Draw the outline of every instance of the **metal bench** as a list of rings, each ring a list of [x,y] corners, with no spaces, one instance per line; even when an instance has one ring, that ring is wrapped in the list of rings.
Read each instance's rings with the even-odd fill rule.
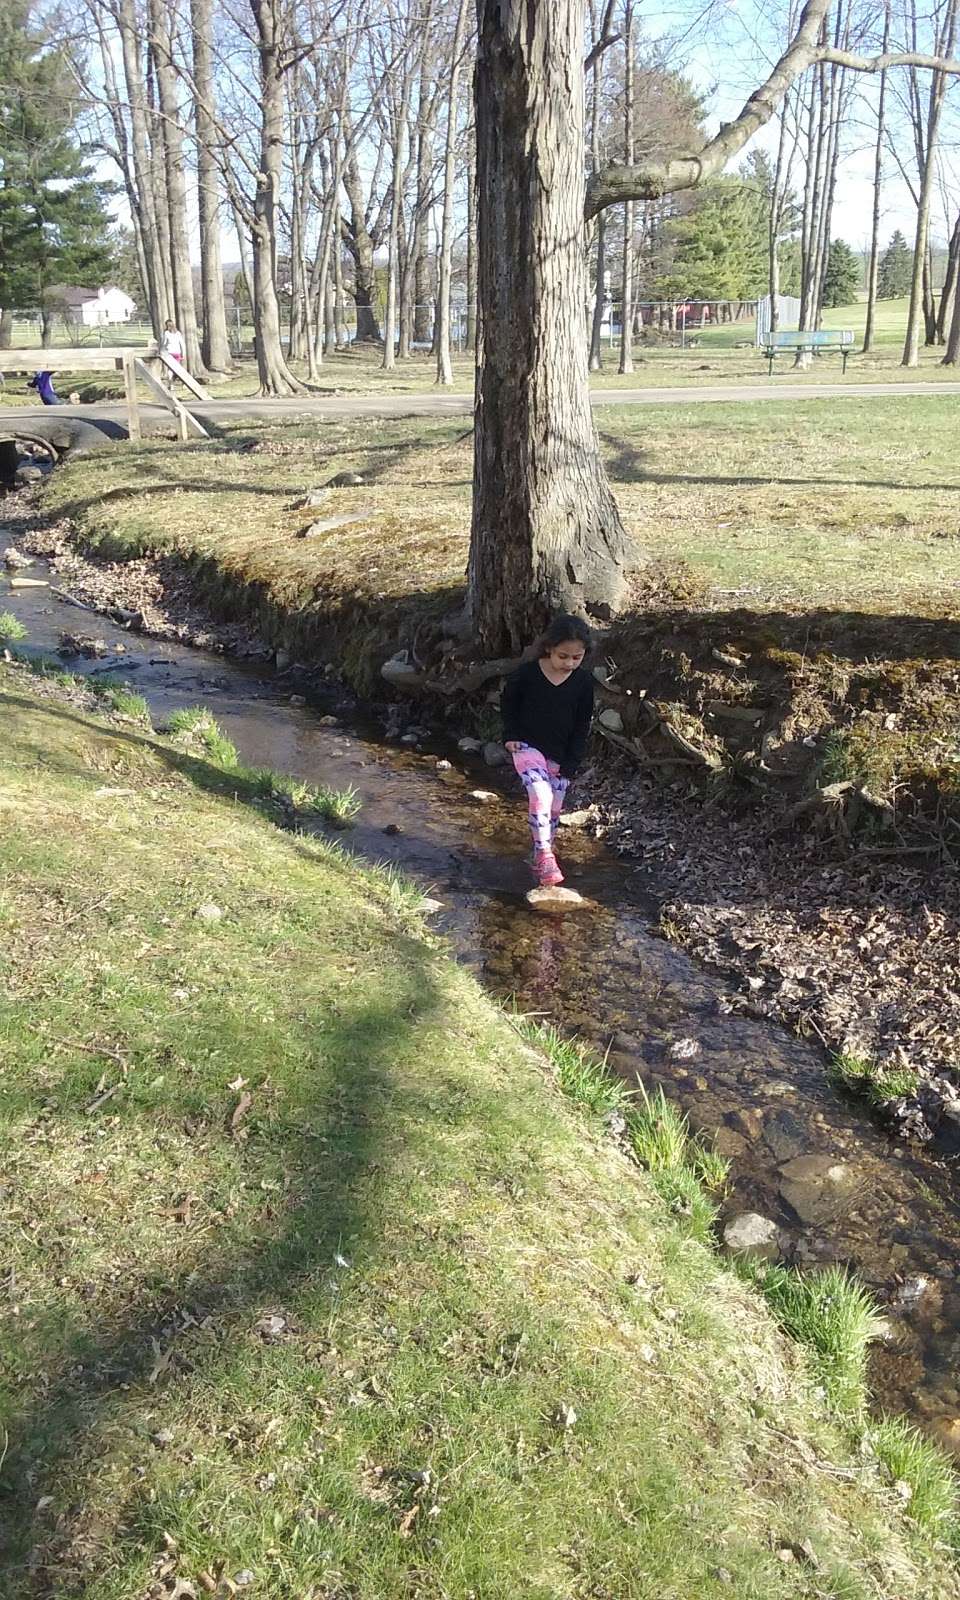
[[[845,375],[848,356],[853,353],[854,334],[852,330],[826,329],[822,330],[776,330],[768,335],[763,352],[768,361],[768,375],[772,375],[774,359],[782,352],[811,352],[818,355],[825,352],[838,351],[842,358],[842,371]]]

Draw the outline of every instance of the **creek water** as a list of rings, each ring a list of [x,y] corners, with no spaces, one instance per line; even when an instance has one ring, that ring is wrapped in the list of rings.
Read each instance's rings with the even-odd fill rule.
[[[832,1090],[820,1051],[770,1023],[745,1015],[732,989],[652,933],[658,914],[639,863],[625,861],[582,832],[565,830],[559,843],[568,881],[590,900],[590,910],[562,920],[534,915],[526,905],[528,837],[520,798],[508,781],[437,741],[415,749],[386,743],[373,726],[348,716],[349,725],[322,725],[333,692],[183,645],[145,638],[59,603],[47,588],[32,588],[1,596],[28,629],[27,653],[55,654],[62,630],[96,635],[112,653],[105,660],[68,659],[63,665],[82,673],[117,672],[148,700],[157,727],[177,706],[207,704],[250,764],[264,764],[314,781],[356,789],[363,805],[356,827],[338,837],[362,857],[395,863],[443,904],[433,924],[486,987],[596,1044],[628,1081],[663,1088],[732,1161],[725,1216],[754,1210],[780,1224],[789,1258],[809,1266],[840,1260],[859,1272],[888,1310],[888,1331],[871,1358],[873,1390],[884,1407],[908,1413],[960,1455],[960,1195],[955,1158],[892,1143],[861,1108]],[[497,790],[498,798],[482,804],[470,796],[474,789]],[[293,690],[304,693],[307,705],[290,704]],[[38,563],[29,575],[48,576]]]

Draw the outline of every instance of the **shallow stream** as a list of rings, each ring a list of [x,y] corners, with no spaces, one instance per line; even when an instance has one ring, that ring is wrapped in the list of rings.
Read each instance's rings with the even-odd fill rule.
[[[568,881],[593,903],[588,912],[562,920],[536,916],[526,907],[528,835],[519,797],[478,761],[426,740],[421,750],[386,744],[372,727],[321,724],[330,702],[298,681],[176,643],[152,641],[62,604],[44,587],[0,595],[27,628],[30,652],[55,655],[62,630],[104,638],[112,654],[104,660],[65,659],[74,672],[117,672],[145,697],[158,727],[176,706],[208,705],[250,764],[262,764],[336,787],[354,786],[364,804],[358,823],[342,840],[365,857],[394,862],[443,904],[434,924],[487,988],[593,1041],[628,1080],[662,1086],[733,1161],[725,1216],[752,1209],[782,1226],[791,1258],[810,1266],[834,1260],[851,1263],[889,1308],[890,1337],[876,1347],[871,1378],[883,1405],[910,1413],[960,1455],[960,1191],[955,1160],[891,1143],[858,1106],[837,1095],[826,1079],[822,1052],[772,1024],[745,1016],[733,990],[652,933],[658,915],[639,864],[623,861],[581,831],[565,830],[559,843]],[[484,804],[470,798],[473,789],[500,789],[500,798]],[[291,692],[306,694],[307,705],[290,704]],[[437,770],[440,757],[453,762],[451,770]],[[48,576],[38,563],[29,576]]]

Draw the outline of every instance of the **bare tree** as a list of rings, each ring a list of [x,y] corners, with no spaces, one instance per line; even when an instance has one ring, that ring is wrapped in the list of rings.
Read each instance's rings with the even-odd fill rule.
[[[880,228],[887,80],[887,72],[883,70],[880,74],[877,113],[877,135],[875,147],[870,256],[867,275],[867,305],[863,349],[865,353],[872,350],[874,340],[879,268],[879,238]],[[882,53],[886,54],[889,47],[891,19],[890,0],[885,0]]]
[[[621,327],[619,371],[622,375],[634,372],[632,348],[633,344],[633,262],[634,240],[634,203],[631,197],[624,202],[623,217],[624,230],[621,287]],[[624,151],[627,164],[632,165],[634,158],[634,58],[633,9],[632,0],[625,0],[624,15]]]
[[[279,304],[276,281],[277,253],[277,213],[281,178],[284,125],[284,72],[289,62],[284,60],[284,50],[289,38],[283,0],[249,0],[257,34],[260,80],[260,125],[259,162],[251,222],[253,253],[253,307],[257,361],[261,395],[291,395],[305,390],[289,369],[282,348]]]
[[[413,69],[410,50],[414,29],[411,0],[407,0],[407,13],[402,18],[393,0],[389,0],[388,14],[390,26],[389,39],[393,54],[399,57],[399,65],[388,77],[388,127],[392,169],[389,212],[387,285],[384,325],[384,344],[382,364],[384,370],[393,370],[396,360],[396,346],[399,260],[402,219],[403,181],[408,132],[408,117],[413,78]]]
[[[447,106],[443,192],[443,205],[439,257],[437,320],[437,384],[452,385],[453,377],[450,350],[450,316],[453,234],[453,215],[459,93],[459,86],[467,24],[468,0],[459,0],[453,39]]]
[[[218,139],[214,103],[212,40],[212,0],[191,0],[195,126],[197,153],[197,177],[200,235],[200,271],[203,314],[201,354],[204,365],[212,371],[225,371],[231,363],[227,333],[220,235],[220,188],[216,148]]]
[[[174,61],[175,0],[150,0],[150,22],[159,106],[158,126],[163,155],[166,203],[169,229],[169,255],[176,320],[184,341],[184,358],[188,370],[199,376],[204,373],[196,311],[187,214],[187,186],[183,128],[184,118],[180,100],[180,80]]]
[[[906,333],[901,364],[905,367],[917,367],[919,358],[920,321],[926,305],[925,322],[933,340],[935,336],[935,320],[932,316],[932,289],[928,257],[928,243],[930,211],[936,168],[935,162],[947,77],[943,71],[934,70],[930,79],[925,118],[920,114],[920,93],[916,83],[916,68],[911,68],[911,94],[915,109],[914,124],[920,180],[918,199],[913,271]],[[956,30],[958,0],[948,0],[935,28],[934,51],[935,56],[949,57],[953,47]],[[916,0],[911,0],[913,43],[916,38]]]

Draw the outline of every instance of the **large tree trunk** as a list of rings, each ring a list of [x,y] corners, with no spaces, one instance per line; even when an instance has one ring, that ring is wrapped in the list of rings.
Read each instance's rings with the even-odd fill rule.
[[[452,269],[453,217],[459,86],[469,0],[459,0],[453,43],[446,126],[443,204],[439,258],[437,318],[437,365],[436,380],[438,384],[452,385],[453,375],[450,348],[450,310]]]
[[[475,82],[478,159],[478,237],[481,355],[477,389],[474,495],[468,603],[472,624],[485,651],[498,656],[528,645],[553,611],[564,608],[606,618],[617,608],[624,591],[628,541],[601,464],[591,410],[582,312],[585,284],[583,237],[584,190],[583,83],[569,63],[580,60],[583,47],[583,0],[552,0],[551,5],[505,5],[502,0],[478,0],[479,43]]]
[[[282,349],[280,311],[276,287],[276,218],[283,148],[283,71],[280,60],[281,32],[279,0],[250,0],[258,35],[261,82],[260,170],[257,175],[252,232],[253,256],[253,310],[256,350],[261,395],[282,396],[306,392],[303,385],[290,373]]]
[[[876,141],[874,161],[874,174],[870,256],[867,279],[867,307],[863,348],[864,354],[872,350],[874,341],[877,297],[880,247],[879,242],[880,232],[883,144],[885,132],[885,119],[887,74],[884,70],[880,75]],[[890,4],[888,0],[885,6],[882,53],[886,54],[889,45],[890,25]]]
[[[0,313],[0,349],[11,349],[14,321],[12,309],[4,308]]]
[[[172,53],[172,27],[169,0],[151,0],[150,9],[160,110],[170,231],[170,263],[177,323],[184,341],[184,359],[187,370],[197,376],[204,374],[196,312],[187,218],[187,191],[182,121],[178,90],[178,76]]]
[[[191,9],[200,240],[200,266],[203,325],[201,355],[205,367],[215,372],[226,371],[231,364],[227,331],[220,234],[220,190],[215,148],[217,135],[213,109],[212,20],[212,0],[191,0]]]

